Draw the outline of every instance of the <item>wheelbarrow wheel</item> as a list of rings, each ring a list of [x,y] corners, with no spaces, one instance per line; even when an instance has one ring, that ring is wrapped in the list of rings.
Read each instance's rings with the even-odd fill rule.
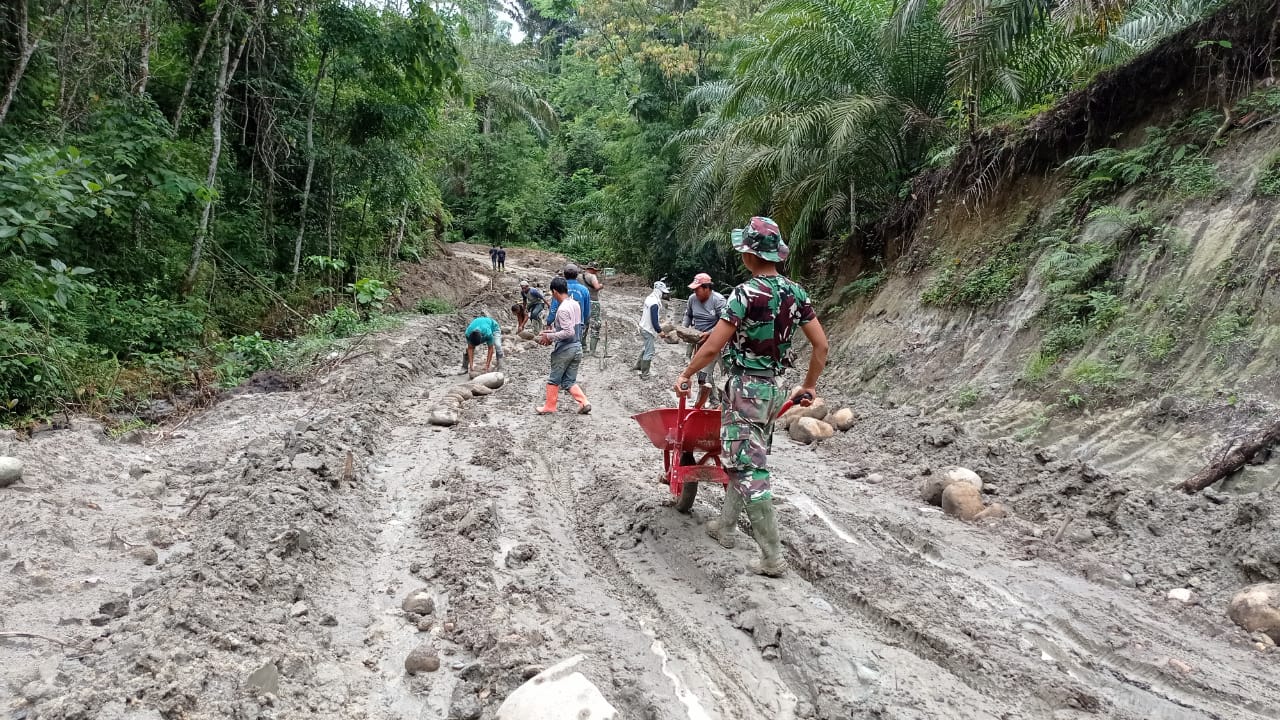
[[[699,483],[695,482],[689,482],[682,485],[675,507],[678,512],[685,514],[690,513],[695,503]],[[685,452],[681,454],[680,465],[692,465],[696,462],[694,456],[691,452]]]

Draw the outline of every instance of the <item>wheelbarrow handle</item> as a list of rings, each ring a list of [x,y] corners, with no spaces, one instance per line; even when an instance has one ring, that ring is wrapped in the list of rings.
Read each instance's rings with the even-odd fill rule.
[[[815,398],[812,393],[806,391],[791,398],[783,405],[775,416],[775,418],[780,417],[798,403],[803,405],[805,401],[811,401]]]

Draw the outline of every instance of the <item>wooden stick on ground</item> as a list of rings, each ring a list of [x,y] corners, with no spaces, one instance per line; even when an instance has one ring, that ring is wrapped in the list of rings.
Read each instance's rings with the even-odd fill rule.
[[[1182,483],[1183,492],[1191,494],[1201,491],[1243,467],[1254,455],[1272,445],[1280,443],[1280,420],[1276,420],[1255,435],[1227,453],[1219,460],[1206,467]]]

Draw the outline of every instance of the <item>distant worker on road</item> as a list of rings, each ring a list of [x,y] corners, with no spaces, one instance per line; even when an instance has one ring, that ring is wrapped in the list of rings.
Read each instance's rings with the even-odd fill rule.
[[[641,317],[638,326],[644,343],[641,354],[632,370],[640,370],[640,379],[649,379],[652,360],[656,352],[656,337],[665,337],[660,320],[661,304],[669,295],[669,290],[664,281],[660,280],[654,283],[652,292],[646,297]]]
[[[688,287],[695,292],[689,296],[684,315],[682,324],[700,332],[702,336],[697,343],[688,345],[687,357],[691,358],[697,349],[703,345],[717,324],[726,305],[725,297],[714,290],[711,276],[706,273],[698,273]],[[711,376],[709,368],[697,372],[697,379],[702,392],[709,393]]]
[[[582,389],[577,385],[576,378],[583,354],[580,340],[581,314],[580,306],[570,294],[567,280],[557,277],[551,281],[550,288],[553,299],[557,305],[554,323],[538,336],[537,342],[542,345],[554,345],[550,361],[550,371],[547,382],[544,405],[535,411],[540,415],[556,413],[560,389],[566,390],[579,405],[578,414],[590,414],[591,407]]]
[[[598,266],[594,260],[586,264],[585,268],[586,272],[582,274],[582,283],[588,290],[593,311],[591,317],[588,329],[589,343],[589,352],[593,357],[598,356],[597,350],[604,318],[602,307],[599,302],[600,294],[603,285],[599,278]]]
[[[786,562],[782,556],[767,464],[775,414],[787,399],[779,378],[793,363],[791,336],[798,325],[812,346],[808,369],[797,397],[803,405],[816,398],[816,383],[826,364],[829,342],[804,289],[779,273],[778,266],[790,253],[774,220],[754,216],[744,229],[733,231],[732,242],[752,278],[734,288],[715,328],[674,383],[677,393],[688,394],[691,377],[721,356],[728,376],[722,416],[721,438],[725,468],[731,478],[719,518],[707,523],[706,531],[724,547],[734,547],[737,517],[745,506],[753,536],[761,551],[761,558],[750,563],[751,572],[777,578],[786,572]]]
[[[464,334],[467,342],[463,363],[463,372],[470,372],[474,370],[475,364],[475,349],[483,344],[488,346],[483,372],[490,372],[496,349],[497,363],[492,369],[500,370],[503,357],[501,329],[497,321],[487,316],[482,316],[474,319],[467,327]]]
[[[530,286],[529,281],[521,281],[521,291],[522,301],[528,313],[529,320],[534,331],[540,330],[542,323],[542,315],[547,306],[545,295],[537,286]]]
[[[500,272],[505,272],[505,262],[507,253],[504,247],[499,246],[496,253],[497,269]]]
[[[489,250],[489,254],[491,261],[491,268],[496,271],[498,268],[498,262],[497,257],[498,253],[498,249],[496,245],[491,245]]]

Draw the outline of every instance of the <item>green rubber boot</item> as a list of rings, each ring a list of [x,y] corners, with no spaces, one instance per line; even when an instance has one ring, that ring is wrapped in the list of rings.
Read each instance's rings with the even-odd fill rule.
[[[590,338],[589,351],[590,355],[594,357],[598,357],[597,348],[599,341],[599,336],[593,336]]]
[[[719,518],[710,520],[705,525],[707,534],[714,539],[724,548],[731,549],[736,546],[737,520],[744,506],[743,498],[739,492],[731,486],[726,486],[724,500]]]
[[[642,379],[649,379],[652,360],[643,360],[639,361],[640,377]]]
[[[761,551],[761,558],[750,562],[748,569],[753,573],[770,577],[782,577],[788,568],[782,554],[774,509],[771,498],[746,504],[746,509],[751,525],[751,532]]]
[[[641,359],[637,359],[632,369],[634,371],[638,371],[641,369],[641,365],[643,361]]]

